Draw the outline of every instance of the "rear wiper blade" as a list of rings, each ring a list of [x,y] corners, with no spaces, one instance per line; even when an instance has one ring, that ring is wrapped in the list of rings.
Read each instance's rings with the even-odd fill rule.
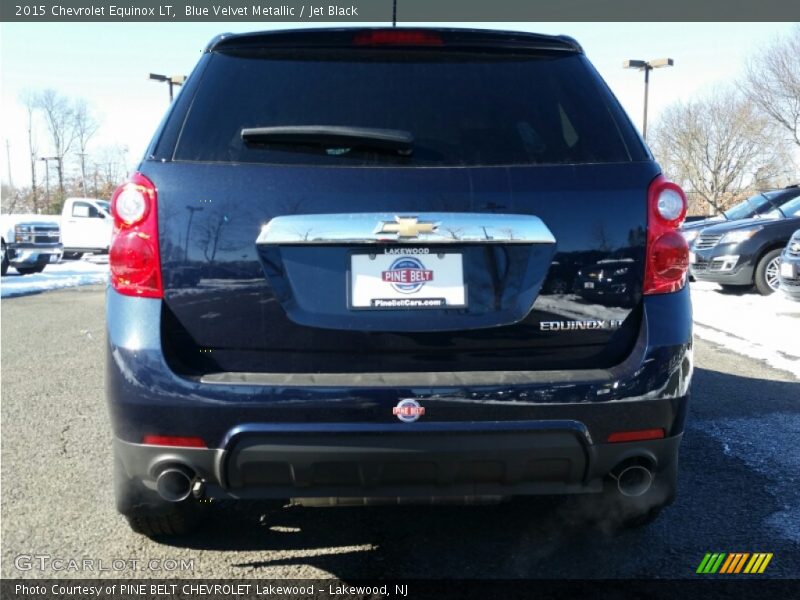
[[[405,156],[412,154],[414,138],[410,132],[402,130],[344,126],[309,125],[311,126],[283,126],[243,128],[240,134],[245,143],[258,144],[276,144],[309,145],[331,148],[366,148],[374,150],[396,152]]]

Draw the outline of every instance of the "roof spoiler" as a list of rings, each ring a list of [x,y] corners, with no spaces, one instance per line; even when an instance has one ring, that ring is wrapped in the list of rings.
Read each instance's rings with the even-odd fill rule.
[[[527,51],[539,51],[582,54],[583,50],[576,40],[565,35],[556,36],[524,32],[476,29],[434,28],[337,28],[303,29],[255,32],[240,34],[225,33],[214,38],[206,47],[205,52],[220,52],[237,50],[279,48],[331,48],[354,47],[356,39],[372,32],[388,31],[397,32],[424,32],[438,36],[443,41],[440,45],[451,49]],[[411,44],[396,43],[393,47],[404,47]]]

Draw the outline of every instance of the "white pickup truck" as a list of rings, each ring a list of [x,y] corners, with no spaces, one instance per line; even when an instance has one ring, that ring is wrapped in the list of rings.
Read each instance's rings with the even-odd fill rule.
[[[0,215],[0,261],[2,265],[2,275],[5,276],[9,267],[14,267],[20,275],[25,275],[42,272],[47,264],[60,262],[62,255],[61,235],[57,216],[48,217],[40,215],[12,214],[8,215]]]
[[[60,222],[65,257],[78,258],[84,253],[108,253],[113,229],[113,220],[110,214],[110,207],[108,201],[92,198],[66,198]]]

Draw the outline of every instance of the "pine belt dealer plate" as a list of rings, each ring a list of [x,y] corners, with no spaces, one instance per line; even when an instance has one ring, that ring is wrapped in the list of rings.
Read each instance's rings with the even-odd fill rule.
[[[350,308],[364,310],[408,310],[462,308],[466,306],[466,290],[464,282],[462,253],[453,252],[435,252],[425,248],[416,248],[403,251],[393,248],[379,253],[351,255],[350,284]]]

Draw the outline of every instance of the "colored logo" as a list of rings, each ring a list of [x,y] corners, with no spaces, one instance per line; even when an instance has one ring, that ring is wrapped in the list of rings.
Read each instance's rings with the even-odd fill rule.
[[[426,269],[419,259],[412,257],[401,257],[394,261],[388,270],[382,272],[382,280],[391,284],[394,289],[400,293],[409,294],[414,293],[421,289],[425,283],[433,280],[433,271]]]
[[[392,412],[400,421],[408,423],[416,421],[421,416],[425,415],[425,408],[420,405],[415,399],[403,399],[393,408]]]
[[[773,557],[773,553],[706,553],[696,571],[697,574],[763,574],[767,566]]]

